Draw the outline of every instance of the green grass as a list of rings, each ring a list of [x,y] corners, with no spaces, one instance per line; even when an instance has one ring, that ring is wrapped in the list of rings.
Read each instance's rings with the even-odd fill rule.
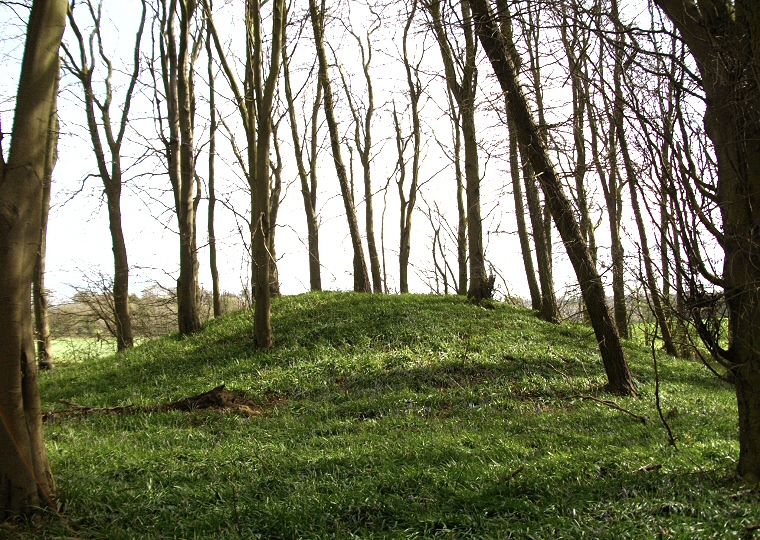
[[[321,293],[282,298],[272,305],[277,345],[272,351],[254,352],[250,313],[239,313],[209,323],[202,334],[186,339],[171,337],[147,342],[129,353],[65,365],[41,377],[45,411],[63,407],[59,399],[90,406],[150,405],[197,394],[223,383],[261,405],[261,414],[249,417],[216,411],[110,414],[58,418],[45,426],[49,455],[65,505],[62,519],[50,515],[35,529],[4,528],[9,537],[156,538],[750,538],[752,526],[760,525],[760,488],[743,485],[733,478],[737,430],[733,390],[692,362],[659,356],[662,403],[678,441],[678,450],[670,446],[654,406],[652,360],[648,350],[628,343],[626,349],[642,398],[614,398],[601,392],[605,381],[593,332],[583,325],[555,326],[541,322],[530,311],[499,305],[487,310],[455,297]],[[582,396],[614,400],[623,408],[650,419],[647,423]]]

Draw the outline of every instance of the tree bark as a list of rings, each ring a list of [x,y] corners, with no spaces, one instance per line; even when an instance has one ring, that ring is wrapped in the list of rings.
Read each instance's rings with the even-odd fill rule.
[[[46,152],[59,67],[58,50],[65,25],[68,3],[63,0],[35,0],[32,5],[17,98],[11,145],[7,163],[0,157],[0,414],[0,520],[19,515],[30,514],[49,504],[55,487],[44,444],[31,311],[31,287],[40,238],[42,192],[44,179]]]
[[[348,223],[353,250],[354,292],[372,292],[372,287],[369,276],[361,242],[361,235],[356,214],[353,196],[346,169],[342,159],[340,146],[341,140],[334,109],[334,102],[331,84],[328,71],[328,65],[324,43],[323,10],[317,9],[316,0],[309,0],[310,17],[315,38],[319,65],[319,76],[324,95],[324,110],[329,130],[333,159],[340,186]]]
[[[36,345],[38,366],[40,370],[48,370],[54,367],[48,312],[48,292],[45,287],[46,251],[46,243],[53,171],[57,160],[57,153],[59,137],[59,125],[57,109],[57,90],[54,96],[53,108],[46,151],[45,171],[42,189],[42,195],[40,235],[40,245],[36,260],[32,288]],[[59,86],[59,79],[55,83],[56,90]]]
[[[212,41],[211,25],[207,25],[206,50],[208,61],[209,107],[209,145],[207,186],[208,190],[208,203],[207,222],[209,249],[209,262],[212,281],[212,294],[213,314],[215,318],[222,315],[221,295],[217,262],[217,255],[215,229],[215,215],[216,201],[215,178],[216,136],[218,125],[216,114],[214,74],[213,68]],[[208,0],[209,6],[209,11],[213,10],[212,0]]]
[[[491,63],[502,88],[508,99],[509,113],[514,119],[519,138],[525,148],[545,195],[546,201],[574,268],[598,343],[608,380],[608,388],[611,392],[623,395],[636,395],[635,385],[623,352],[620,340],[606,304],[603,285],[581,233],[570,202],[566,197],[528,107],[526,98],[518,83],[514,66],[510,59],[502,36],[493,17],[487,0],[470,0],[475,20],[475,30]]]
[[[89,45],[82,35],[75,19],[73,9],[69,13],[69,21],[78,43],[79,61],[64,47],[66,54],[66,67],[81,83],[84,93],[84,100],[88,129],[100,177],[104,187],[114,262],[113,295],[114,301],[113,320],[118,352],[132,347],[134,343],[129,302],[129,265],[121,215],[121,196],[123,181],[123,172],[121,162],[121,149],[127,125],[133,95],[140,69],[140,47],[144,26],[147,6],[143,0],[140,23],[136,32],[133,53],[133,67],[115,134],[110,115],[113,95],[112,81],[113,67],[109,59],[105,57],[102,46],[101,13],[87,0],[86,5],[94,25]],[[93,41],[97,42],[100,56],[107,67],[107,74],[104,81],[105,99],[101,100],[96,96],[93,83],[94,59]],[[105,139],[105,147],[102,139],[101,130]],[[106,154],[106,148],[110,155],[110,161]],[[100,122],[96,110],[100,112]]]
[[[317,204],[317,175],[316,170],[318,146],[317,142],[318,126],[318,114],[321,107],[322,97],[322,84],[316,84],[316,95],[312,108],[311,121],[306,129],[311,131],[309,171],[307,171],[303,156],[306,140],[302,141],[298,131],[298,125],[296,117],[296,106],[290,81],[289,58],[286,45],[282,47],[283,55],[283,72],[284,86],[296,162],[301,188],[307,225],[307,243],[310,287],[310,291],[318,291],[322,290],[319,250],[319,222],[316,208]]]
[[[252,208],[253,244],[254,297],[255,301],[254,322],[254,337],[257,348],[266,349],[274,346],[274,338],[271,325],[271,266],[273,258],[269,248],[276,215],[272,214],[270,178],[270,144],[272,132],[272,124],[271,117],[276,86],[279,75],[286,14],[285,0],[274,0],[269,71],[264,81],[262,60],[263,48],[261,25],[260,0],[250,0],[253,10],[250,15],[253,26],[251,30],[254,45],[252,63],[253,92],[256,97],[258,128],[255,161],[255,177],[250,179],[253,183],[251,193],[255,195]]]
[[[373,293],[383,293],[383,282],[381,274],[379,257],[374,229],[374,213],[373,194],[371,177],[372,145],[371,128],[375,111],[373,86],[370,71],[373,50],[371,40],[371,35],[378,26],[373,26],[367,33],[367,45],[366,49],[360,37],[351,30],[349,31],[356,41],[361,55],[361,63],[367,89],[367,98],[366,109],[362,118],[359,108],[354,102],[354,98],[342,70],[339,71],[348,103],[354,122],[354,143],[362,166],[365,210],[365,227],[373,289]]]
[[[188,335],[200,330],[197,244],[196,235],[196,219],[194,199],[196,182],[193,149],[193,121],[194,109],[191,97],[193,73],[190,69],[189,55],[190,45],[190,24],[196,5],[195,0],[161,0],[161,27],[163,38],[160,43],[160,51],[163,81],[166,97],[169,138],[164,138],[169,176],[173,191],[179,232],[179,241],[180,268],[177,282],[178,326],[180,335]],[[179,4],[179,43],[175,34],[175,14]]]
[[[476,304],[492,295],[493,291],[489,290],[482,236],[482,219],[480,205],[480,183],[477,135],[475,120],[475,97],[477,88],[476,43],[469,1],[461,2],[461,29],[464,35],[465,46],[461,80],[457,80],[454,58],[444,26],[440,0],[427,0],[426,6],[431,16],[443,62],[447,84],[459,107],[464,149],[468,244],[469,260],[469,279],[468,298]]]
[[[717,0],[710,3],[710,9],[703,9],[691,0],[654,0],[673,23],[696,61],[706,97],[705,128],[714,145],[717,160],[718,176],[717,194],[723,221],[724,291],[729,313],[729,350],[719,351],[732,368],[737,396],[739,424],[739,458],[737,473],[750,482],[760,482],[760,351],[760,268],[760,215],[754,210],[760,207],[760,81],[757,74],[760,67],[760,6],[752,0]]]

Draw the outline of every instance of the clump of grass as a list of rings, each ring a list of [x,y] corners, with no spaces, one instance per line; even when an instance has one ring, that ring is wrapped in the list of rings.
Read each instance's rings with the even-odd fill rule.
[[[731,476],[737,449],[733,391],[692,362],[660,357],[661,398],[680,447],[675,452],[656,418],[650,351],[628,343],[626,351],[641,390],[641,399],[615,398],[617,405],[650,421],[646,423],[587,397],[603,398],[604,375],[592,330],[582,325],[552,325],[541,322],[530,311],[498,304],[487,310],[455,297],[314,293],[276,300],[272,317],[278,345],[270,351],[254,351],[250,313],[242,312],[208,323],[201,334],[184,339],[172,337],[152,341],[124,354],[65,366],[41,377],[45,409],[61,408],[60,399],[91,406],[150,405],[196,394],[222,383],[262,405],[264,413],[248,417],[211,411],[94,415],[59,419],[45,426],[49,454],[65,504],[64,520],[52,517],[45,521],[46,534],[87,538],[509,538],[703,538],[747,535],[760,521],[760,490],[737,483]],[[18,529],[11,534],[29,538],[37,533]]]

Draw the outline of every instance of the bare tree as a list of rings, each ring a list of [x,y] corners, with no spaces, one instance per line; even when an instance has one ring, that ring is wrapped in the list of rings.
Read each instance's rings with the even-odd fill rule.
[[[69,23],[75,35],[78,48],[78,58],[66,46],[64,67],[80,81],[84,94],[84,103],[90,139],[96,160],[99,175],[102,180],[106,197],[114,260],[114,314],[117,343],[117,349],[121,351],[133,346],[133,339],[129,306],[129,266],[122,222],[121,199],[123,184],[122,150],[134,92],[140,70],[141,41],[146,17],[146,1],[142,0],[141,18],[135,34],[132,69],[121,107],[121,115],[115,125],[111,117],[114,90],[113,85],[114,69],[111,59],[105,54],[102,31],[102,1],[95,6],[91,0],[85,0],[84,4],[93,25],[89,38],[85,39],[78,25],[73,8],[69,11]],[[103,99],[97,95],[94,80],[98,59],[104,64],[106,72],[103,82]]]
[[[374,214],[373,193],[371,177],[372,155],[372,142],[371,129],[375,112],[374,93],[370,70],[373,52],[372,41],[372,34],[380,28],[381,20],[377,14],[373,13],[374,21],[366,31],[366,45],[360,36],[355,33],[350,27],[348,31],[356,41],[361,55],[361,64],[367,90],[366,104],[362,106],[355,101],[343,70],[339,70],[347,100],[354,121],[354,145],[358,153],[363,173],[364,200],[365,206],[365,226],[370,265],[370,269],[374,293],[382,293],[383,286],[374,228]]]
[[[490,296],[482,238],[482,220],[480,208],[480,178],[478,156],[478,147],[475,120],[475,97],[477,89],[477,69],[476,64],[477,48],[469,2],[460,2],[460,24],[452,25],[454,12],[451,6],[443,13],[441,0],[427,0],[424,5],[430,14],[443,62],[448,86],[460,110],[462,131],[464,143],[469,265],[470,270],[468,296],[471,300],[478,302]],[[464,48],[461,54],[455,55],[451,48],[449,33],[455,28],[462,33],[464,40]],[[444,25],[444,13],[447,17]]]
[[[760,262],[757,248],[760,238],[757,216],[753,209],[760,205],[760,82],[757,76],[760,54],[755,36],[760,35],[760,7],[757,3],[716,0],[703,5],[690,0],[655,0],[675,26],[696,62],[706,99],[705,128],[714,146],[718,170],[716,192],[722,218],[724,262],[721,284],[724,290],[729,316],[729,344],[726,350],[717,342],[709,343],[711,350],[726,364],[734,378],[738,404],[739,442],[738,474],[750,482],[760,481],[760,388],[759,322],[760,318]]]
[[[156,115],[160,125],[160,136],[164,145],[170,181],[174,196],[175,211],[179,226],[180,268],[177,283],[178,311],[178,326],[181,336],[200,331],[198,272],[196,206],[197,178],[195,172],[194,139],[194,127],[195,105],[193,96],[194,78],[194,64],[201,41],[199,35],[193,35],[192,27],[197,5],[196,0],[158,0],[157,17],[159,28],[159,57],[166,109],[167,136],[163,127],[164,113],[159,110]]]
[[[527,100],[517,80],[515,67],[487,0],[470,0],[475,20],[475,30],[491,63],[502,88],[508,99],[509,114],[514,118],[520,142],[524,147],[540,183],[553,218],[573,265],[599,346],[608,381],[608,389],[616,394],[636,395],[635,385],[621,346],[621,342],[606,304],[604,288],[575,216],[570,202],[565,195],[562,186],[551,162],[542,138],[528,108]]]
[[[304,134],[303,140],[299,133],[296,115],[296,103],[291,84],[290,67],[290,54],[285,43],[282,49],[283,78],[286,101],[296,162],[301,188],[307,224],[307,244],[309,268],[310,287],[311,291],[318,291],[322,289],[319,249],[319,220],[317,210],[317,191],[318,179],[317,175],[318,139],[318,117],[322,102],[322,85],[317,83],[314,101],[311,108],[311,114],[305,130],[311,135]],[[307,144],[309,152],[305,161],[304,156]]]
[[[0,431],[0,521],[12,516],[32,514],[50,503],[55,486],[44,443],[30,300],[34,268],[40,242],[42,192],[48,143],[59,69],[58,50],[65,25],[68,3],[64,0],[34,0],[30,15],[10,147],[7,162],[0,147],[0,374],[0,414],[3,420]]]
[[[353,249],[353,260],[354,290],[358,292],[371,292],[372,288],[363,251],[353,195],[346,168],[343,161],[340,148],[341,140],[335,115],[333,93],[329,75],[327,58],[325,50],[324,33],[325,0],[319,8],[315,0],[309,0],[310,17],[315,39],[319,68],[319,80],[324,94],[323,105],[329,130],[333,159],[340,186]]]
[[[206,46],[209,93],[209,139],[208,162],[208,176],[207,180],[208,198],[207,223],[209,250],[209,262],[212,281],[212,300],[214,317],[222,316],[222,309],[217,257],[215,226],[216,195],[215,182],[216,134],[218,127],[216,104],[215,76],[212,49],[212,39],[211,24],[207,24]],[[208,0],[209,11],[213,11],[213,0]]]

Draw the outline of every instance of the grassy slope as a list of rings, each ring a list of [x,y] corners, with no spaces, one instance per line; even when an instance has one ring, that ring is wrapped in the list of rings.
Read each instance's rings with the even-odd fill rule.
[[[250,417],[211,411],[100,415],[56,420],[45,428],[52,465],[65,500],[69,530],[57,520],[47,523],[48,532],[84,538],[370,538],[655,538],[741,537],[749,526],[760,525],[760,490],[736,483],[731,476],[737,449],[733,391],[693,363],[661,357],[662,401],[678,439],[679,451],[670,447],[654,406],[651,352],[631,345],[625,348],[642,393],[642,399],[615,399],[620,406],[651,419],[648,423],[579,396],[610,398],[599,391],[605,379],[592,331],[582,325],[553,326],[538,321],[531,312],[500,305],[486,310],[455,297],[366,295],[324,293],[282,298],[274,304],[273,322],[278,343],[274,351],[253,352],[250,313],[241,313],[210,323],[202,334],[182,341],[172,337],[144,344],[128,354],[64,366],[41,378],[45,410],[61,407],[61,398],[90,406],[143,405],[165,402],[200,393],[223,382],[261,404],[262,414]]]

